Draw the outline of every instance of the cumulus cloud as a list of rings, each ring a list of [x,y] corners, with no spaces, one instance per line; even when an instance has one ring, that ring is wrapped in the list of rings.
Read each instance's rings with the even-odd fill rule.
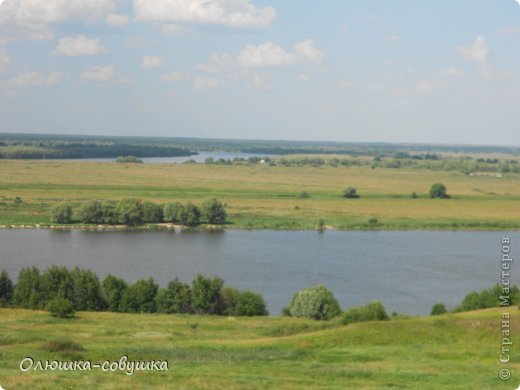
[[[198,90],[213,89],[217,88],[220,84],[220,82],[218,79],[214,78],[201,77],[197,77],[193,79],[194,87]]]
[[[87,22],[93,22],[102,18],[115,9],[115,0],[5,0],[0,3],[0,27],[5,34],[38,40],[47,40],[53,38],[53,33],[49,26],[53,24],[65,22],[69,20],[79,20]]]
[[[141,67],[145,69],[152,69],[161,67],[163,63],[161,58],[157,56],[150,55],[146,55],[142,58],[141,63]]]
[[[188,76],[179,71],[175,70],[174,70],[162,75],[162,80],[165,81],[175,82],[179,81],[188,80],[189,78]]]
[[[473,43],[473,44],[467,47],[463,47],[459,48],[459,52],[468,60],[476,61],[483,65],[488,61],[489,50],[484,36],[478,36]]]
[[[107,82],[114,80],[115,70],[115,66],[112,64],[105,66],[92,66],[83,72],[81,76],[82,80],[88,81]]]
[[[129,24],[129,20],[127,16],[125,15],[113,14],[109,14],[106,18],[106,24],[109,26],[113,28],[121,28],[126,26]]]
[[[445,70],[444,73],[446,76],[455,77],[453,76],[458,76],[460,75],[460,71],[458,69],[454,68],[449,68]]]
[[[3,47],[0,47],[0,72],[9,69],[13,61],[12,57],[9,56]]]
[[[288,51],[271,42],[267,42],[259,45],[246,45],[244,49],[239,53],[238,60],[239,64],[246,68],[268,67],[289,65],[300,61],[307,62],[314,64],[318,64],[322,62],[325,56],[324,52],[316,48],[312,39],[307,39],[298,43],[293,46],[293,51]]]
[[[203,71],[211,73],[216,73],[225,71],[229,69],[233,64],[233,60],[228,53],[220,54],[215,53],[210,57],[206,63],[201,64],[197,65],[197,69]]]
[[[60,72],[52,72],[47,76],[39,72],[35,71],[29,71],[27,72],[19,73],[14,77],[6,82],[7,84],[13,87],[22,88],[22,87],[41,86],[49,86],[53,85],[59,81],[60,77]]]
[[[105,49],[101,44],[99,39],[90,39],[83,35],[79,35],[75,37],[65,37],[60,39],[58,46],[54,52],[54,54],[65,56],[90,56],[98,54],[104,51]]]
[[[296,55],[305,60],[308,60],[314,64],[318,64],[322,62],[325,56],[324,52],[314,46],[314,41],[311,39],[307,39],[294,45],[294,50]]]
[[[185,24],[214,25],[220,25],[229,27],[248,28],[261,28],[269,26],[276,18],[276,11],[271,7],[259,8],[252,4],[250,0],[134,0],[134,14],[138,20],[154,22],[169,22]]]
[[[433,83],[431,81],[427,80],[421,80],[420,82],[416,84],[416,87],[418,91],[425,95],[427,95],[431,93],[433,91],[434,87]]]

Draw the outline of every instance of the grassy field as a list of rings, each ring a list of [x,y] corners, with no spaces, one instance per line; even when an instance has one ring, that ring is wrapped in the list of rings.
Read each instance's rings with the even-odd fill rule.
[[[193,164],[126,164],[87,162],[0,160],[0,225],[49,224],[48,210],[54,202],[69,201],[76,205],[87,199],[118,199],[129,196],[160,202],[175,200],[199,202],[208,197],[217,197],[228,204],[229,228],[315,229],[319,219],[323,218],[327,226],[342,229],[520,229],[520,175],[510,174],[501,177],[471,177],[455,172],[403,169],[376,169],[352,167],[274,167],[262,165],[232,166]],[[452,196],[449,200],[429,199],[427,193],[434,182],[443,182]],[[341,197],[342,190],[348,186],[355,186],[362,198],[348,200]],[[301,191],[307,191],[311,196],[308,200],[297,197]],[[419,195],[418,199],[410,198],[413,191]],[[15,197],[21,197],[22,203],[15,202]]]
[[[520,349],[513,347],[512,363],[501,366],[498,362],[500,343],[500,309],[493,309],[434,317],[400,319],[343,326],[336,320],[326,323],[291,318],[275,317],[237,318],[181,315],[122,314],[81,312],[72,320],[56,319],[44,312],[0,308],[0,384],[6,389],[104,388],[115,389],[131,388],[198,389],[300,389],[304,388],[351,389],[401,388],[422,389],[514,389],[520,382]],[[18,367],[23,358],[29,356],[36,360],[91,360],[93,364],[107,360],[119,360],[125,354],[132,360],[169,360],[169,371],[135,372],[130,376],[122,372],[82,371],[20,371]],[[511,334],[520,334],[520,313],[512,307]],[[504,382],[497,377],[500,368],[508,368],[512,373],[512,378]],[[77,347],[56,351],[56,342],[74,341]]]

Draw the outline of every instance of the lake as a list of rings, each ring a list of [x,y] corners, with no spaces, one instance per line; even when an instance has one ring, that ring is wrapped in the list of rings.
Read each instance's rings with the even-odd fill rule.
[[[331,289],[344,308],[378,299],[384,303],[389,313],[393,311],[415,315],[429,314],[432,304],[442,302],[452,309],[469,292],[490,287],[499,281],[500,239],[505,236],[511,237],[513,254],[518,253],[515,244],[520,246],[519,233],[493,232],[411,231],[329,231],[322,233],[311,231],[229,230],[220,232],[178,231],[65,231],[38,229],[16,230],[0,229],[0,268],[5,268],[14,279],[22,267],[35,265],[42,270],[53,264],[91,269],[101,277],[111,273],[132,282],[139,278],[153,277],[163,288],[175,276],[188,283],[199,273],[209,276],[216,275],[224,279],[227,285],[243,289],[247,288],[262,293],[267,302],[270,313],[277,316],[298,289],[322,283]],[[513,265],[511,281],[517,285],[520,274]]]

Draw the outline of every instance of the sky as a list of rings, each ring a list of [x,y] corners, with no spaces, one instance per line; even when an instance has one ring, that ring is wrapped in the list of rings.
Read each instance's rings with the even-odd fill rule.
[[[262,139],[509,145],[520,146],[520,0],[379,1],[365,0],[336,1],[198,0],[0,0],[0,132]]]

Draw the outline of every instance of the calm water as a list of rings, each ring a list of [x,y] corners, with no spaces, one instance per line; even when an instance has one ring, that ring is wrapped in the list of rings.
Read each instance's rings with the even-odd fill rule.
[[[362,232],[328,231],[322,234],[311,231],[244,231],[206,232],[92,232],[86,231],[18,230],[0,230],[0,268],[4,268],[15,278],[22,267],[34,265],[43,269],[53,264],[92,269],[101,277],[111,273],[122,277],[131,282],[139,278],[151,276],[162,286],[175,277],[188,282],[198,273],[221,276],[229,286],[251,289],[263,293],[271,314],[278,314],[298,289],[322,283],[331,289],[344,308],[377,299],[381,300],[388,310],[411,314],[428,314],[434,302],[442,302],[453,308],[469,292],[489,287],[499,280],[500,238],[509,235],[512,239],[513,254],[519,253],[520,233],[490,232],[432,232],[428,231]],[[520,282],[520,269],[512,269],[512,282]]]

